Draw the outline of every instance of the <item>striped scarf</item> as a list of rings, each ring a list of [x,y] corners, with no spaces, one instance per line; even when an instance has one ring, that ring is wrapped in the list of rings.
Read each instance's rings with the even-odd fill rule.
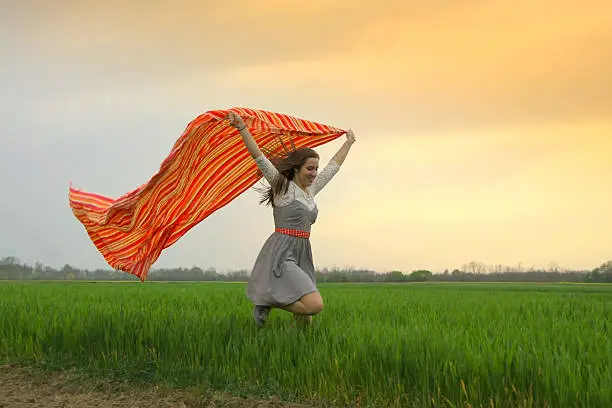
[[[116,199],[77,189],[70,183],[69,194],[69,204],[75,216],[83,225],[92,242],[112,268],[135,275],[144,283],[148,272],[163,250],[176,242],[192,228],[212,213],[226,205],[262,178],[238,131],[224,119],[231,110],[240,116],[266,156],[281,155],[289,149],[304,147],[315,147],[331,141],[344,134],[344,130],[282,114],[245,108],[233,108],[224,110],[212,110],[198,116],[190,122],[161,165],[159,170],[148,182]]]

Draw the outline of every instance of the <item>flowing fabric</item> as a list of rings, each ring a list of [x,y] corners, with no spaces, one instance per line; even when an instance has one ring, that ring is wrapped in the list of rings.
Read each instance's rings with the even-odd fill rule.
[[[315,147],[329,142],[344,134],[345,130],[278,113],[245,108],[232,108],[223,110],[211,110],[200,115],[190,122],[155,175],[146,183],[116,199],[77,189],[70,183],[69,194],[69,204],[75,216],[83,225],[92,242],[112,268],[135,275],[144,283],[149,270],[164,249],[174,244],[192,228],[214,212],[226,205],[257,182],[261,176],[237,129],[231,127],[225,117],[231,110],[241,117],[265,155],[281,155],[288,149],[303,147]]]

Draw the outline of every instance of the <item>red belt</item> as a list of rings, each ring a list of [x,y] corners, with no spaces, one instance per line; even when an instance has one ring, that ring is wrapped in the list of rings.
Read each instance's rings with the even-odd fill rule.
[[[279,233],[307,239],[310,237],[310,232],[299,230],[284,228],[276,228],[275,231]]]

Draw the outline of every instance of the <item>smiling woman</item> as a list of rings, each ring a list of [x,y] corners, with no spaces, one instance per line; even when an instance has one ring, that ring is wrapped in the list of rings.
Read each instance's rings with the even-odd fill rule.
[[[291,139],[292,150],[287,150],[279,157],[273,158],[275,164],[264,154],[240,117],[233,112],[229,112],[228,117],[230,124],[238,129],[247,148],[261,172],[270,185],[261,202],[272,205],[275,225],[275,230],[265,242],[256,260],[247,288],[247,296],[255,305],[253,316],[258,326],[262,327],[272,307],[283,309],[293,313],[299,323],[310,323],[313,315],[320,313],[323,308],[323,301],[316,286],[316,276],[309,237],[311,226],[317,219],[318,209],[313,199],[328,183],[338,171],[355,140],[352,130],[348,130],[346,141],[322,171],[318,173],[319,156],[313,149],[306,147],[297,148]]]

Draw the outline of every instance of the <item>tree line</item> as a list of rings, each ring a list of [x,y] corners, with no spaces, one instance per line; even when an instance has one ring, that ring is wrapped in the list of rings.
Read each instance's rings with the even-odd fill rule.
[[[417,270],[407,273],[402,271],[378,272],[368,269],[346,268],[324,268],[316,271],[318,282],[350,283],[355,282],[431,282],[568,282],[594,283],[612,282],[612,261],[606,261],[593,270],[565,270],[552,262],[547,269],[524,268],[519,264],[515,266],[487,265],[477,262],[470,262],[457,269],[434,273],[428,270]],[[68,264],[57,270],[38,262],[31,265],[21,262],[18,258],[10,256],[0,259],[0,280],[44,280],[137,281],[138,277],[124,272],[110,269],[100,269],[90,270],[77,268]],[[152,268],[147,277],[148,281],[215,281],[246,282],[250,271],[240,270],[221,273],[212,267],[205,269],[195,266],[190,268],[179,267],[173,268]]]

